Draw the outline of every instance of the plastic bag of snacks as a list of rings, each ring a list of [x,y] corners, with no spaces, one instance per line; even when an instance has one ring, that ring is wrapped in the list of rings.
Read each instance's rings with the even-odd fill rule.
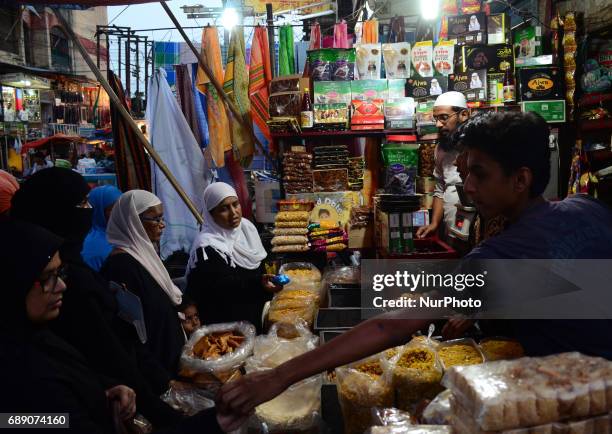
[[[394,367],[385,354],[381,353],[351,364],[335,369],[339,400],[344,420],[345,434],[360,434],[373,424],[372,407],[392,407],[394,402],[394,393],[392,373]]]
[[[289,290],[285,289],[276,294],[271,302],[268,314],[268,321],[272,324],[278,323],[291,324],[295,324],[302,320],[308,324],[308,328],[312,326],[316,312],[318,308],[319,298],[318,294],[310,290],[298,289]]]
[[[422,399],[433,399],[442,389],[440,382],[442,378],[442,368],[436,354],[436,349],[430,345],[414,344],[405,347],[400,355],[396,356],[393,378],[396,387],[397,407],[402,410],[414,412],[417,405]]]
[[[161,397],[162,400],[176,410],[188,416],[191,416],[205,409],[214,407],[215,403],[210,395],[205,389],[195,388],[181,389],[169,388]]]
[[[249,427],[257,432],[273,433],[302,432],[313,429],[319,424],[320,404],[320,392],[322,381],[322,375],[316,375],[293,385],[274,399],[256,407],[255,413],[249,422]],[[285,335],[284,327],[278,324],[274,324],[267,335],[258,336],[255,340],[253,356],[248,359],[245,367],[247,373],[262,371],[273,368],[289,360],[315,348],[319,339],[311,333],[304,322],[298,322],[294,328],[294,339],[287,339],[279,335]]]
[[[291,262],[281,266],[279,273],[287,275],[290,279],[290,283],[284,286],[282,290],[305,289],[320,294],[321,292],[321,273],[315,265],[305,262]]]
[[[185,345],[180,360],[181,376],[188,377],[199,386],[215,391],[224,383],[239,374],[239,370],[242,365],[251,354],[253,349],[255,334],[255,327],[247,322],[235,322],[233,323],[223,323],[204,326],[195,331]]]
[[[446,390],[437,395],[434,400],[429,403],[423,412],[422,419],[424,423],[434,425],[449,425],[451,422],[451,406],[450,402],[451,394],[450,390]]]
[[[502,430],[541,425],[562,420],[582,418],[605,413],[612,411],[612,362],[601,358],[591,357],[574,352],[536,358],[522,358],[510,361],[490,362],[482,365],[460,366],[449,369],[442,383],[454,393],[451,405],[454,414],[468,415],[464,420],[474,422],[481,430]]]
[[[519,358],[525,355],[523,346],[517,341],[512,339],[501,337],[494,337],[481,340],[479,346],[487,361],[508,360]]]
[[[453,429],[449,426],[421,425],[412,426],[398,425],[391,425],[389,426],[378,426],[372,427],[364,434],[453,434]]]
[[[441,343],[438,348],[438,356],[444,371],[454,366],[461,366],[479,364],[483,363],[485,359],[479,348],[472,339],[457,339]]]
[[[372,408],[373,423],[382,426],[409,426],[414,425],[414,420],[411,414],[407,412],[394,408]]]

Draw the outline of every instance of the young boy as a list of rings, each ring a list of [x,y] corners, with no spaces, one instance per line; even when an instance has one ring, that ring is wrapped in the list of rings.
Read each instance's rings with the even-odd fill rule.
[[[182,325],[186,335],[187,335],[188,339],[194,331],[198,329],[201,325],[198,311],[195,302],[189,298],[183,295],[182,303],[178,306],[179,316],[181,319]]]

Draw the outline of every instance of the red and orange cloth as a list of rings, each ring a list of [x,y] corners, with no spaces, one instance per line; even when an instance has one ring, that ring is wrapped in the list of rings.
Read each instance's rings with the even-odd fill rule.
[[[251,49],[251,55],[249,73],[249,86],[248,90],[251,106],[251,115],[253,120],[269,142],[271,139],[269,128],[266,122],[269,120],[269,105],[268,100],[269,94],[268,90],[270,81],[272,80],[272,71],[270,62],[269,47],[267,32],[264,27],[256,27],[253,38]]]

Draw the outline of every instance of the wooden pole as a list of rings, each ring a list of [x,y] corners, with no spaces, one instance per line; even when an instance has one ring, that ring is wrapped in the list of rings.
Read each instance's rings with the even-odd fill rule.
[[[203,224],[203,219],[194,204],[181,187],[176,179],[159,155],[138,127],[108,82],[87,52],[75,34],[73,30],[61,14],[57,7],[52,7],[53,12],[69,37],[77,48],[88,65],[100,83],[104,88],[112,101],[116,106],[121,116],[126,122],[139,139],[146,150],[167,178],[175,190],[197,220],[199,224]]]
[[[199,65],[204,71],[210,80],[210,82],[231,112],[242,127],[249,131],[255,143],[268,161],[275,167],[274,163],[270,156],[266,151],[263,145],[255,135],[252,124],[244,118],[236,106],[223,89],[222,85],[217,81],[212,71],[205,62],[203,58],[187,35],[175,16],[164,0],[161,0],[160,3],[187,44],[198,60]]]

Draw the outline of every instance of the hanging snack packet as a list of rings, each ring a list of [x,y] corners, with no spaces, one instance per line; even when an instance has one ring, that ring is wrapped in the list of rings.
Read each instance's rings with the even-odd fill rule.
[[[383,53],[386,75],[388,79],[403,78],[410,78],[410,67],[411,47],[409,43],[403,42],[398,43],[383,44]]]
[[[433,55],[433,46],[432,41],[424,41],[420,42],[417,42],[412,49],[412,62],[415,72],[421,77],[433,77],[433,69],[432,65]]]
[[[436,46],[434,50],[433,57],[433,61],[435,68],[438,73],[446,76],[454,73],[454,48],[455,46],[453,41],[440,41]]]
[[[360,79],[381,79],[381,44],[360,44],[356,46],[357,67]]]
[[[465,15],[466,14],[470,14],[477,13],[481,11],[481,0],[461,0],[461,13]]]
[[[355,49],[336,49],[334,52],[336,58],[332,65],[332,80],[337,81],[352,81],[354,78],[354,73],[356,57]]]

